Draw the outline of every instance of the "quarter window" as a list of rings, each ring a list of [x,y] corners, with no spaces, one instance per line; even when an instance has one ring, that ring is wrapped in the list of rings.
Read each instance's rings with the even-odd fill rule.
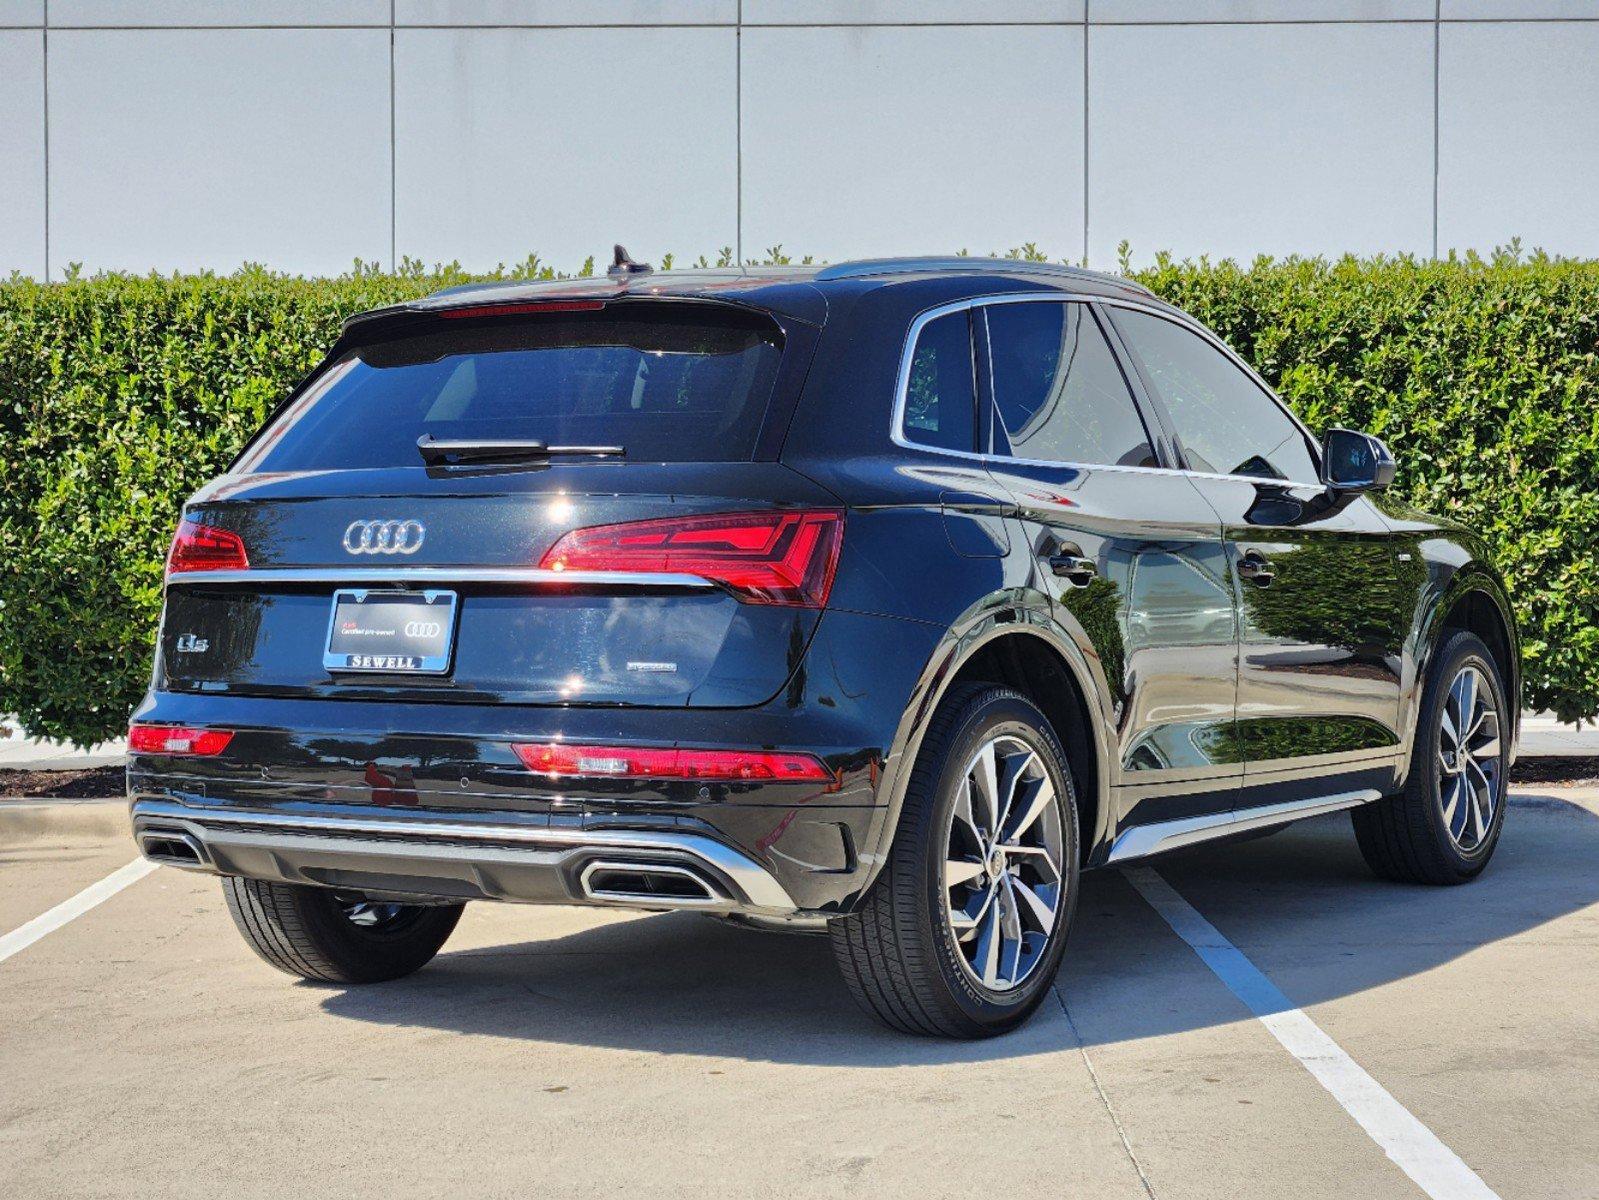
[[[923,445],[968,452],[974,451],[976,402],[968,311],[962,310],[933,319],[922,327],[915,346],[908,380],[903,419],[903,435],[909,441]]]
[[[996,409],[1014,457],[1054,462],[1134,466],[1157,465],[1151,443],[1126,382],[1097,321],[1085,304],[1046,301],[996,304],[986,307]]]
[[[1262,388],[1206,339],[1176,323],[1138,310],[1116,309],[1115,322],[1138,357],[1169,412],[1191,470],[1310,483],[1319,478],[1318,464],[1300,427]]]

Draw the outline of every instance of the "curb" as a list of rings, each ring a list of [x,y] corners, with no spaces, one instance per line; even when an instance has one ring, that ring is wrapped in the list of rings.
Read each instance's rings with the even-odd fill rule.
[[[47,839],[100,839],[119,835],[127,838],[130,850],[134,849],[130,830],[127,801],[119,798],[98,800],[0,799],[0,847],[11,848],[25,842]]]

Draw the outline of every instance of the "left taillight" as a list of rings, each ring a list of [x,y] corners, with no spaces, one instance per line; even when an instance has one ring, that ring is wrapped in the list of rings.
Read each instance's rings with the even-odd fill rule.
[[[130,727],[128,737],[128,749],[130,753],[201,757],[219,755],[235,737],[233,731],[147,724],[135,724]]]
[[[825,607],[832,584],[842,543],[844,516],[839,510],[776,510],[752,513],[727,513],[638,521],[568,531],[544,556],[539,566],[552,570],[682,574],[701,577],[722,585],[743,602],[811,608]]]
[[[242,537],[232,531],[183,519],[180,523],[169,550],[166,567],[167,575],[182,573],[224,570],[245,570],[250,566]]]

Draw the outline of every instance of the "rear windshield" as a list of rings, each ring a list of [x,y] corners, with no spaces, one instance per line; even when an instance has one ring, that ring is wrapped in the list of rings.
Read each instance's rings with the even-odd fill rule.
[[[550,445],[621,445],[630,461],[745,461],[752,457],[781,355],[781,332],[769,318],[730,309],[656,302],[587,313],[440,321],[441,329],[357,349],[331,367],[273,422],[234,469],[265,472],[420,466],[417,440],[536,439]]]

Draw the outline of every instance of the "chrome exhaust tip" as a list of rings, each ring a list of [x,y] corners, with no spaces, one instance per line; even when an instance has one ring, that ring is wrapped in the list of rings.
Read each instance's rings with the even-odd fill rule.
[[[620,904],[663,909],[728,907],[736,902],[723,890],[693,868],[681,865],[610,860],[594,860],[585,865],[579,877],[583,896],[598,903],[614,905]]]
[[[139,830],[136,835],[142,854],[151,861],[164,865],[193,870],[211,870],[211,862],[199,840],[186,832],[178,830],[144,828]]]

